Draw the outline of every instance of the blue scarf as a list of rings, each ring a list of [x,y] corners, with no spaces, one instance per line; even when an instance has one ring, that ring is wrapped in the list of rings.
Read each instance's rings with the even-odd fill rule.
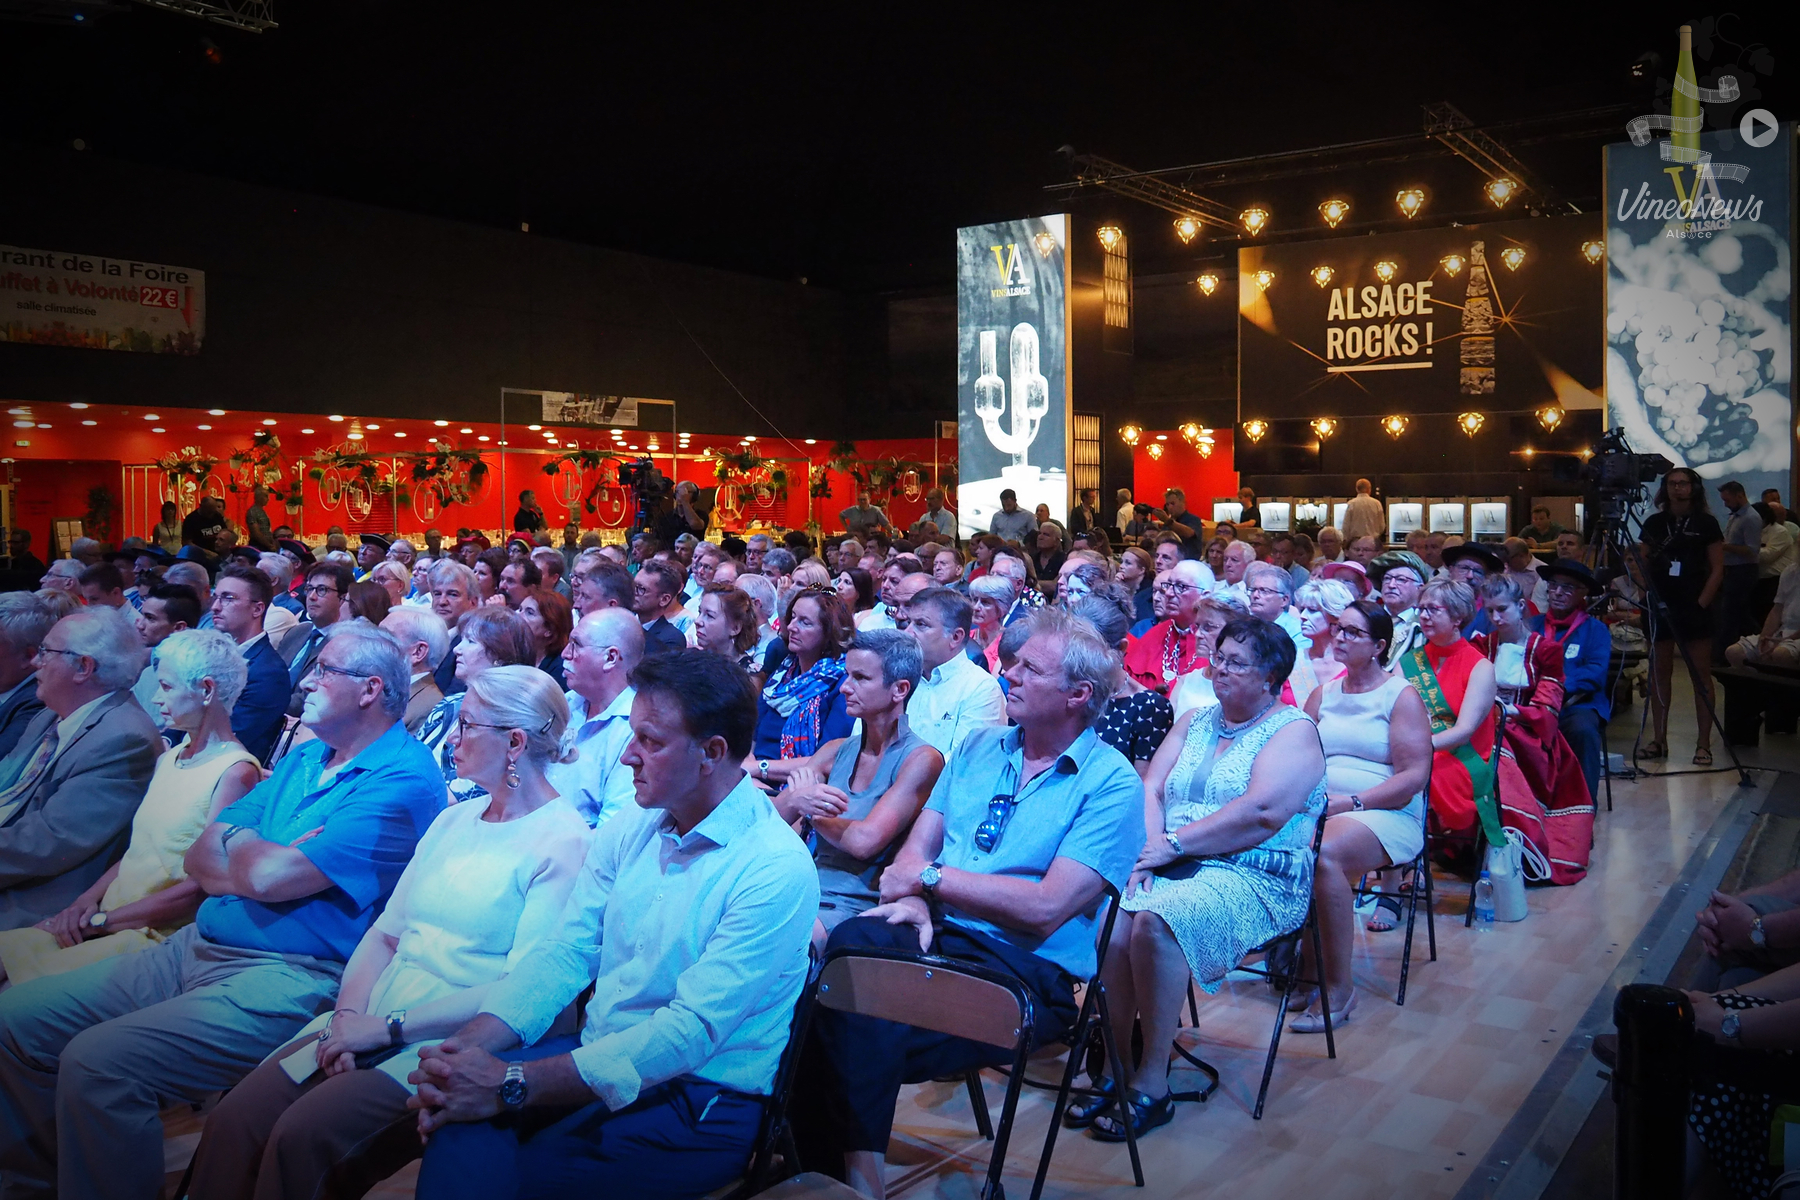
[[[789,671],[790,658],[777,669],[777,677],[765,688],[764,698],[784,719],[780,743],[780,758],[785,759],[809,756],[819,748],[823,711],[847,672],[842,656],[822,658],[807,670],[796,675]]]

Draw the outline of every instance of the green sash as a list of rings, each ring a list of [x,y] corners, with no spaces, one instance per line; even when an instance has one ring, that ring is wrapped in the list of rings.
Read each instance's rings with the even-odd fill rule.
[[[1500,745],[1496,737],[1493,761],[1484,761],[1467,741],[1451,752],[1464,766],[1472,782],[1475,806],[1486,837],[1491,845],[1504,845],[1506,840],[1499,815],[1495,786]],[[1404,673],[1425,702],[1434,735],[1446,731],[1455,724],[1456,714],[1450,705],[1421,645],[1405,655],[1401,659]]]

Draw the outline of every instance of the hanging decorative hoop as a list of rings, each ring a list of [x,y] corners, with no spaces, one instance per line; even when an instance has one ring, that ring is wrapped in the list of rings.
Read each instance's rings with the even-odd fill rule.
[[[428,526],[437,520],[445,503],[445,499],[440,485],[434,480],[424,480],[414,486],[411,499],[411,508],[415,517]]]
[[[558,472],[555,480],[553,493],[570,515],[571,519],[579,519],[582,500],[586,490],[583,470],[572,463],[565,463]]]
[[[343,500],[345,487],[343,476],[336,467],[324,468],[318,482],[321,506],[325,511],[335,511]]]
[[[355,520],[360,521],[365,519],[370,515],[373,505],[373,493],[368,484],[359,478],[350,481],[343,486],[343,497],[347,513]]]
[[[199,490],[204,494],[223,503],[226,497],[226,483],[215,473],[209,473],[201,483]]]
[[[916,469],[908,469],[902,473],[900,480],[905,498],[909,501],[916,501],[922,496],[921,475]]]

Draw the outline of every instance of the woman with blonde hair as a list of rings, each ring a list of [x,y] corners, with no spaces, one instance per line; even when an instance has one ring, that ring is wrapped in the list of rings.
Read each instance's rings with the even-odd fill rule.
[[[1295,593],[1295,604],[1300,613],[1301,633],[1309,642],[1309,648],[1298,657],[1294,672],[1290,677],[1296,706],[1305,708],[1308,696],[1321,685],[1343,675],[1346,667],[1335,658],[1333,633],[1338,618],[1357,598],[1348,586],[1336,580],[1314,579],[1301,585]]]
[[[554,930],[586,855],[592,833],[573,805],[547,782],[545,766],[574,759],[568,736],[569,710],[563,694],[544,672],[523,664],[493,667],[472,678],[449,742],[457,772],[488,800],[454,805],[442,812],[421,838],[388,903],[345,967],[335,1011],[316,1019],[235,1087],[208,1119],[195,1159],[190,1196],[309,1200],[321,1194],[359,1196],[422,1152],[406,1076],[418,1067],[418,1050],[451,1034],[479,1012],[487,990]],[[287,1066],[312,1067],[296,1084]]]

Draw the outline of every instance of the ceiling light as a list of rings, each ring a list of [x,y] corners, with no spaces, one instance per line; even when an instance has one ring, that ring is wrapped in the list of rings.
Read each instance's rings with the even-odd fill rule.
[[[156,421],[161,419],[159,415],[155,414],[145,414],[143,419],[147,421]]]
[[[1196,281],[1197,285],[1205,296],[1212,296],[1219,286],[1219,279],[1216,274],[1208,272],[1200,275]]]
[[[370,430],[378,430],[382,427],[379,423],[366,423],[366,428]]]
[[[28,414],[30,411],[29,406],[23,406],[21,407],[15,407],[8,410],[9,415],[14,415],[16,416]]]
[[[1396,414],[1385,417],[1381,422],[1382,429],[1392,438],[1397,439],[1405,433],[1410,423],[1410,419],[1403,415]]]
[[[1270,219],[1270,215],[1267,210],[1260,207],[1251,207],[1240,213],[1240,221],[1244,228],[1252,237],[1257,236],[1268,223]]]
[[[196,428],[202,431],[212,431],[213,426],[209,424],[199,424]],[[92,424],[95,422],[84,422],[84,424]]]
[[[393,435],[396,438],[403,439],[408,435],[403,431],[396,431]]]
[[[1583,257],[1591,264],[1598,264],[1605,256],[1605,244],[1599,240],[1590,240],[1583,243],[1581,250]]]
[[[1324,288],[1329,285],[1334,275],[1334,271],[1330,266],[1321,264],[1310,271],[1310,276],[1317,286]]]
[[[1558,403],[1552,402],[1543,405],[1536,409],[1534,414],[1542,427],[1547,431],[1554,431],[1563,421],[1566,415],[1564,410]]]
[[[85,402],[72,402],[68,405],[71,409],[80,410],[85,410],[91,406]]]
[[[1105,250],[1110,252],[1124,237],[1123,231],[1117,226],[1109,224],[1098,227],[1097,236]]]
[[[341,415],[329,415],[328,420],[332,422],[343,422],[346,418]]]
[[[35,427],[42,429],[47,429],[52,428],[52,424],[45,422],[38,422]]]
[[[1456,420],[1458,427],[1468,436],[1472,438],[1485,425],[1485,416],[1478,412],[1470,411],[1459,414]]]
[[[85,426],[97,426],[98,424],[97,420],[88,419],[81,422]]]
[[[483,442],[488,442],[492,439],[487,435],[481,435],[478,437],[478,441]]]
[[[1310,426],[1321,439],[1328,439],[1338,430],[1338,422],[1327,416],[1321,416],[1311,421]]]
[[[1275,280],[1275,273],[1271,270],[1264,268],[1255,272],[1253,278],[1260,290],[1267,290]]]
[[[1165,451],[1165,447],[1159,442],[1152,442],[1147,449],[1147,453],[1152,460],[1161,460]]]
[[[460,427],[459,432],[463,434],[469,434],[474,432],[471,427]]]
[[[1242,427],[1245,434],[1253,443],[1259,442],[1268,432],[1268,423],[1261,419],[1252,419],[1243,423]]]
[[[1510,270],[1515,271],[1522,265],[1526,258],[1526,252],[1524,248],[1519,246],[1508,246],[1501,251],[1500,257],[1505,266]]]
[[[1320,204],[1319,209],[1322,217],[1330,228],[1335,228],[1348,214],[1350,210],[1349,202],[1340,198],[1331,198]]]
[[[216,416],[221,416],[226,415],[226,410],[214,408],[216,409],[208,409],[209,415]]]
[[[347,435],[347,440],[356,441],[364,440],[365,434],[358,430],[352,430]]]
[[[160,426],[152,428],[152,432],[159,434],[167,432],[166,428]]]
[[[544,427],[540,424],[531,424],[526,427],[532,431],[540,431]]]
[[[299,431],[305,435],[311,435],[315,433],[314,428],[303,428]]]
[[[1034,235],[1033,241],[1040,256],[1047,258],[1056,249],[1056,241],[1054,236],[1045,230]]]
[[[1397,265],[1391,261],[1384,260],[1374,264],[1373,270],[1378,279],[1384,283],[1391,282],[1398,270]]]
[[[1448,276],[1456,277],[1466,264],[1466,259],[1461,255],[1454,252],[1443,257],[1440,261],[1440,265]]]
[[[1496,208],[1502,208],[1520,192],[1520,185],[1513,179],[1503,176],[1490,180],[1484,187],[1485,194]]]
[[[1201,222],[1196,218],[1190,215],[1183,215],[1175,220],[1173,224],[1178,237],[1183,245],[1191,244],[1201,231]]]
[[[36,422],[26,419],[22,419],[13,421],[14,428],[31,428],[35,426]]]
[[[446,427],[450,424],[447,420],[442,419],[438,419],[433,421],[433,424],[438,427]]]
[[[1119,436],[1129,446],[1135,447],[1139,442],[1143,434],[1142,428],[1134,424],[1127,424],[1119,428]]]
[[[1168,441],[1168,434],[1156,434],[1156,440],[1160,442],[1164,442]]]
[[[1178,431],[1182,438],[1190,443],[1197,443],[1202,433],[1202,429],[1197,423],[1189,421],[1179,426]]]
[[[1214,445],[1212,439],[1207,439],[1197,443],[1196,450],[1203,459],[1209,459],[1213,453]]]
[[[813,445],[817,443],[817,439],[810,438],[804,439],[804,443],[808,445]],[[687,436],[685,434],[681,436],[685,440]]]
[[[276,425],[277,421],[272,418],[265,418],[261,423],[265,426],[271,427]]]
[[[1426,199],[1424,189],[1416,187],[1409,187],[1399,191],[1396,196],[1396,203],[1403,215],[1409,219],[1415,217],[1424,206]]]

